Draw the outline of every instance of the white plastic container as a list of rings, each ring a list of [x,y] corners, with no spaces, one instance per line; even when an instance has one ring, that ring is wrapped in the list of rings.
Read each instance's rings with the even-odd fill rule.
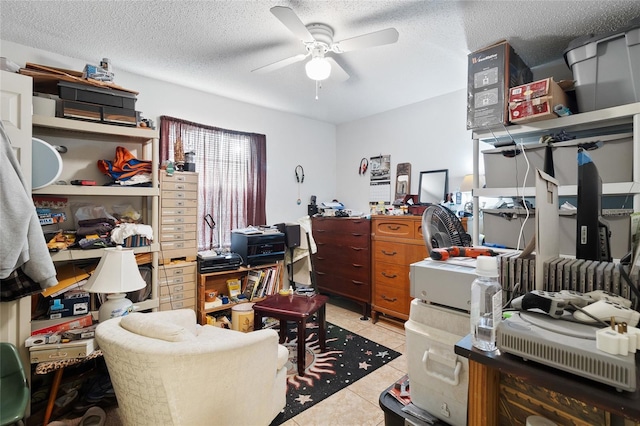
[[[427,303],[415,298],[411,303],[409,320],[405,323],[406,339],[406,349],[411,398],[413,404],[446,422],[455,426],[466,426],[467,418],[468,384],[468,360],[464,357],[455,354],[454,345],[468,333],[469,315],[458,311]]]

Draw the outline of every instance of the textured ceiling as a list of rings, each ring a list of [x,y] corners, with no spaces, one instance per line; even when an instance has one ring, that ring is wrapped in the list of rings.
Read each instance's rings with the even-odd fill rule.
[[[0,39],[95,63],[102,57],[110,57],[115,72],[122,70],[176,83],[233,99],[334,123],[347,122],[457,90],[466,86],[466,54],[502,39],[508,40],[530,68],[559,58],[570,41],[582,35],[616,30],[640,15],[640,1],[453,1],[370,0],[336,1],[186,1],[0,1]],[[351,76],[346,82],[325,81],[315,101],[315,84],[304,75],[304,61],[267,74],[251,73],[253,69],[305,52],[303,45],[268,9],[277,5],[291,7],[305,24],[319,22],[333,27],[336,41],[391,27],[398,29],[400,39],[394,44],[335,55],[335,59]]]

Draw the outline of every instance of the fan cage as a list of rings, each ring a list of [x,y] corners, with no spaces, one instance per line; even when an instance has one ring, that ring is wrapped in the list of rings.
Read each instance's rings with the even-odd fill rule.
[[[453,246],[470,247],[472,244],[471,236],[465,231],[459,218],[449,209],[440,205],[432,205],[427,207],[423,213],[422,222],[423,236],[429,252],[435,248],[441,248],[436,237],[437,233],[446,232],[450,243],[448,246]]]

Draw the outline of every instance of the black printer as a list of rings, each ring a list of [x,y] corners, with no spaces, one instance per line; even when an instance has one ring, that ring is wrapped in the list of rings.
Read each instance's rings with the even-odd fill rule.
[[[231,232],[231,251],[240,255],[244,265],[252,266],[276,262],[284,259],[285,245],[285,238],[284,233],[267,231],[259,234],[247,234],[239,232]]]

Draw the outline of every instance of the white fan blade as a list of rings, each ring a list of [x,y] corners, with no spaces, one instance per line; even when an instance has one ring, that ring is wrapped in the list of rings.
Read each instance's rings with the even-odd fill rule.
[[[270,9],[271,13],[277,18],[295,35],[303,42],[307,43],[311,43],[315,41],[313,36],[291,8],[280,6],[275,6]]]
[[[281,60],[259,68],[252,70],[252,72],[261,73],[265,73],[270,72],[301,61],[305,59],[309,54],[309,53],[305,54],[301,54]]]
[[[330,63],[332,69],[330,79],[334,81],[341,82],[345,81],[350,78],[349,74],[331,57],[328,56],[324,58]]]
[[[398,31],[394,28],[386,29],[340,41],[332,45],[332,50],[337,53],[349,52],[350,51],[368,48],[397,42],[399,35]]]

